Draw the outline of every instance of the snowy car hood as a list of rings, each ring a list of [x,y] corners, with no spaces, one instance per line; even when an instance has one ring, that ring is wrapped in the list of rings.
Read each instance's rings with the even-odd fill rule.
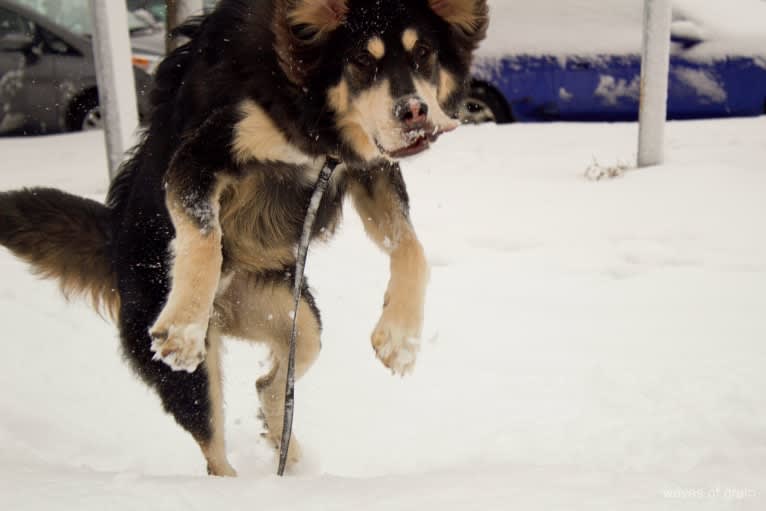
[[[157,30],[157,31],[144,34],[133,34],[130,39],[131,46],[134,51],[161,56],[165,54],[165,45],[166,39],[164,30]]]
[[[635,54],[641,51],[642,35],[643,5],[642,0],[569,0],[565,2],[558,0],[488,0],[491,9],[489,34],[478,53],[483,56],[496,57],[509,54],[547,55],[562,57],[577,55]],[[698,25],[705,41],[684,53],[691,58],[727,57],[731,55],[766,56],[766,2],[759,0],[673,0],[674,21],[687,21]]]

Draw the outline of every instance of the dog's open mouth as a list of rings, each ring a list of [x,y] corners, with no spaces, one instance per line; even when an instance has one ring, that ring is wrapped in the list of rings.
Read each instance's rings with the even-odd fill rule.
[[[435,135],[429,136],[424,134],[415,138],[413,142],[409,145],[388,153],[390,156],[396,158],[401,158],[411,156],[422,152],[429,148],[431,143],[435,141],[439,135]]]
[[[406,145],[395,150],[386,150],[381,147],[382,150],[392,158],[402,158],[412,156],[420,153],[424,151],[444,133],[454,130],[458,125],[444,127],[432,126],[408,131],[404,133],[404,141]]]

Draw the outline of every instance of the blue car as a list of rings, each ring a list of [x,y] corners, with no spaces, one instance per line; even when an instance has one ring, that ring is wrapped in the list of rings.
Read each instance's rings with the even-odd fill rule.
[[[580,0],[576,2],[561,2],[557,0],[490,0],[492,29],[474,64],[471,92],[460,111],[464,122],[607,121],[634,121],[639,117],[642,17],[643,0]],[[766,2],[759,0],[674,0],[669,84],[668,119],[685,119],[759,115],[766,112]]]

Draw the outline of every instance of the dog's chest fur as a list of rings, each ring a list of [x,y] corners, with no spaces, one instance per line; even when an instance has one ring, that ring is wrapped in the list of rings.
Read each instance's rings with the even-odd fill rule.
[[[301,234],[306,213],[315,182],[324,161],[319,160],[316,165],[295,165],[277,162],[251,164],[244,176],[229,185],[222,195],[220,216],[223,235],[224,265],[227,269],[254,271],[280,270],[293,265],[295,261],[295,250]],[[346,171],[341,165],[336,170],[319,208],[314,226],[313,237],[328,238],[333,234],[340,220],[342,203],[346,187]]]

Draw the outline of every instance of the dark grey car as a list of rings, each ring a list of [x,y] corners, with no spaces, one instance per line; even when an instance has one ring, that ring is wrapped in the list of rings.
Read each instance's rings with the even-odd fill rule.
[[[90,20],[86,0],[64,2],[45,0],[0,0],[0,134],[43,134],[100,127],[100,115],[95,67],[89,32]],[[164,47],[164,31],[131,16],[130,23],[134,73],[138,98],[139,115],[146,116],[148,109],[148,91],[151,84],[151,73],[161,58]],[[55,16],[48,8],[60,10],[66,17]]]

